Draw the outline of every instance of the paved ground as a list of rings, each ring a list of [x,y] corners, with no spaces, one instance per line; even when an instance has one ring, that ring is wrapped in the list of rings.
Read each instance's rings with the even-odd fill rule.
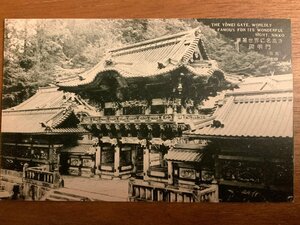
[[[90,196],[97,199],[107,201],[105,200],[112,201],[127,201],[128,193],[128,180],[104,180],[93,178],[89,178],[69,176],[63,176],[65,189],[71,189],[78,193],[80,192],[84,192],[89,193],[89,197]]]

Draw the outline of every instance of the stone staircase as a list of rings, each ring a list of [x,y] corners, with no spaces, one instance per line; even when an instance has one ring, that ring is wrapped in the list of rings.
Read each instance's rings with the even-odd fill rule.
[[[71,193],[68,189],[64,188],[59,188],[61,189],[57,189],[51,190],[45,198],[46,201],[94,201],[82,193],[77,193],[73,191]]]
[[[97,179],[76,177],[67,176],[63,176],[65,187],[46,187],[42,185],[39,186],[39,181],[29,179],[30,182],[28,186],[24,185],[24,178],[22,178],[22,173],[15,173],[14,171],[10,171],[0,170],[0,188],[12,194],[13,187],[16,185],[20,186],[24,199],[31,201],[30,191],[30,187],[31,183],[40,188],[35,191],[40,195],[34,199],[40,201],[98,201],[119,202],[123,202],[128,201],[128,185],[127,181],[117,180],[101,180]],[[27,187],[26,189],[23,187]]]
[[[124,199],[114,196],[86,191],[77,189],[69,188],[60,188],[56,189],[53,189],[46,194],[43,199],[40,200],[53,201],[119,201],[124,201]]]
[[[22,174],[23,173],[19,172],[8,170],[1,169],[0,172],[0,181],[5,182],[7,182],[17,184],[22,184]]]
[[[14,186],[19,186],[19,188],[22,184],[22,173],[15,172],[13,171],[5,170],[1,169],[0,172],[0,191],[5,191],[10,194],[11,197],[13,193],[13,190]]]

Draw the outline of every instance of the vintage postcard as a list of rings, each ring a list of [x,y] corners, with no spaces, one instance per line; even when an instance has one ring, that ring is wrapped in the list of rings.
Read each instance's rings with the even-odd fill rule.
[[[5,21],[3,84],[2,93],[0,200],[61,201],[203,202],[293,202],[293,81],[291,61],[291,35],[290,20],[282,19],[9,19]]]

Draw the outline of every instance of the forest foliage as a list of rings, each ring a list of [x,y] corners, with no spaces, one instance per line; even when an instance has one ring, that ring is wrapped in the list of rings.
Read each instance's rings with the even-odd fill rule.
[[[92,67],[101,60],[107,50],[124,45],[159,37],[163,35],[172,34],[193,28],[200,27],[204,37],[204,42],[210,58],[216,60],[221,68],[228,73],[250,75],[256,75],[269,74],[272,70],[277,74],[291,72],[290,64],[283,64],[256,52],[243,49],[239,52],[235,49],[233,41],[218,33],[194,19],[161,19],[149,20],[145,19],[111,20],[94,20],[49,19],[45,20],[8,20],[5,22],[4,41],[4,68],[2,102],[2,107],[5,108],[11,107],[19,104],[34,94],[38,88],[54,83],[57,78],[64,76],[73,76],[79,74]]]

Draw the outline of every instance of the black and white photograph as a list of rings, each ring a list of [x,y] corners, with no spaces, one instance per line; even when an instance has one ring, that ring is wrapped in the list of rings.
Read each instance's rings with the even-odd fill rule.
[[[294,202],[294,189],[293,82],[291,52],[291,25],[288,19],[204,19],[6,19],[4,29],[4,54],[2,100],[0,165],[0,201],[85,201],[130,202],[182,202],[186,203],[261,202]]]

